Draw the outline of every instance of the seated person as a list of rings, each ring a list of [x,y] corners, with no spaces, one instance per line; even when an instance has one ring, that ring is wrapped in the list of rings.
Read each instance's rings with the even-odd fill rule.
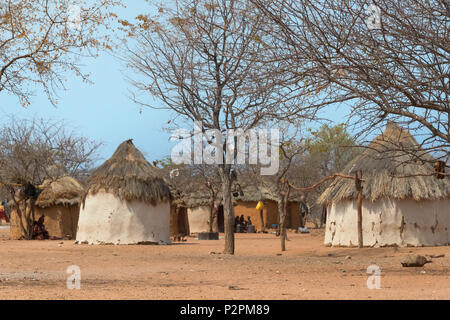
[[[62,238],[54,236],[50,236],[44,225],[44,219],[45,219],[44,215],[41,215],[37,222],[35,220],[33,224],[32,235],[32,239],[35,240],[48,240],[46,239],[53,240],[61,240]]]
[[[38,219],[37,223],[36,221],[33,222],[32,237],[33,240],[43,240],[51,238],[45,228],[44,223],[44,217],[43,215]]]
[[[245,231],[247,229],[247,225],[245,220],[244,215],[241,215],[239,219],[239,222],[243,231]]]
[[[238,225],[240,224],[240,221],[239,216],[236,216],[235,219],[235,229],[237,226]]]

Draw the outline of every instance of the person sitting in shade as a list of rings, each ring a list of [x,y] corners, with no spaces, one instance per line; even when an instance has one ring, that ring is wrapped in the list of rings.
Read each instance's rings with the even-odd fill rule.
[[[37,220],[39,221],[34,221],[33,225],[32,234],[32,239],[35,240],[61,240],[62,238],[54,236],[50,236],[44,225],[44,219],[45,219],[44,215],[40,215],[42,216]]]
[[[238,224],[239,226],[240,224],[240,220],[239,216],[236,216],[235,219],[235,224],[234,222],[235,227],[235,231],[237,231]]]
[[[49,234],[46,229],[44,223],[44,215],[43,215],[37,220],[39,221],[34,221],[33,225],[32,234],[32,239],[35,240],[45,240],[50,238]]]
[[[251,220],[250,216],[247,216],[247,220],[246,222],[247,226],[246,231],[249,232],[250,228],[251,225],[253,228],[253,224]],[[254,227],[252,232],[251,230],[252,234],[254,231]]]
[[[247,228],[247,226],[244,216],[245,215],[241,215],[239,221],[242,229],[244,232]]]

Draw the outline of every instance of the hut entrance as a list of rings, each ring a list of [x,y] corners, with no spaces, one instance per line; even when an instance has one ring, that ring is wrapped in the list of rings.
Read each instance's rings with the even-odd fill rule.
[[[178,226],[178,233],[184,235],[189,235],[190,233],[189,229],[189,225],[187,213],[187,209],[184,207],[180,208],[179,209],[177,223],[178,223],[177,228]]]
[[[217,221],[218,223],[218,232],[223,233],[224,231],[224,212],[223,205],[220,205],[218,209]]]

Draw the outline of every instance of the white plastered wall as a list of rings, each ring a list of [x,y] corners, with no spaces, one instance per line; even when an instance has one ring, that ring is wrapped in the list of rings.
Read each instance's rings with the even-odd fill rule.
[[[363,201],[362,213],[363,227],[363,246],[369,246],[434,246],[450,244],[450,199],[445,200],[427,201],[381,199],[374,202]],[[357,206],[356,201],[345,200],[330,205],[326,224],[325,245],[342,246],[354,246],[358,245],[357,222]]]
[[[76,239],[79,243],[106,244],[133,244],[145,242],[149,242],[161,244],[166,244],[170,243],[170,206],[169,202],[159,203],[156,207],[140,201],[123,201],[110,193],[100,192],[94,195],[89,194],[86,198],[84,207],[81,205]]]
[[[209,230],[209,223],[208,223],[210,215],[210,208],[207,206],[199,206],[201,207],[188,208],[187,212],[188,214],[188,218],[190,231],[191,233],[208,232]]]

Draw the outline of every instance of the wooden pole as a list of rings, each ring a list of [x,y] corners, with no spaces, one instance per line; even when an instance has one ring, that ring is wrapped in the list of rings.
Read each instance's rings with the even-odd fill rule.
[[[357,210],[358,208],[358,222],[357,220],[358,226],[358,240],[359,248],[363,248],[363,242],[362,223],[362,191],[361,189],[358,193]]]
[[[361,173],[360,171],[355,173],[355,185],[357,192],[358,190],[357,207],[357,218],[358,238],[358,242],[359,248],[363,248],[363,242],[362,221],[362,190],[363,188],[361,182]]]
[[[363,188],[361,183],[366,181],[362,177],[362,172],[360,171],[355,172],[355,176],[351,176],[339,173],[336,173],[330,176],[324,178],[312,186],[304,188],[299,188],[292,185],[288,183],[289,187],[295,190],[300,191],[309,191],[314,189],[325,182],[339,177],[349,179],[353,179],[355,182],[355,186],[358,193],[357,207],[357,211],[358,219],[357,217],[358,239],[358,244],[361,249],[363,246],[362,220],[362,192]]]
[[[261,225],[261,231],[263,232],[265,231],[265,227],[263,214],[263,210],[259,210]]]

